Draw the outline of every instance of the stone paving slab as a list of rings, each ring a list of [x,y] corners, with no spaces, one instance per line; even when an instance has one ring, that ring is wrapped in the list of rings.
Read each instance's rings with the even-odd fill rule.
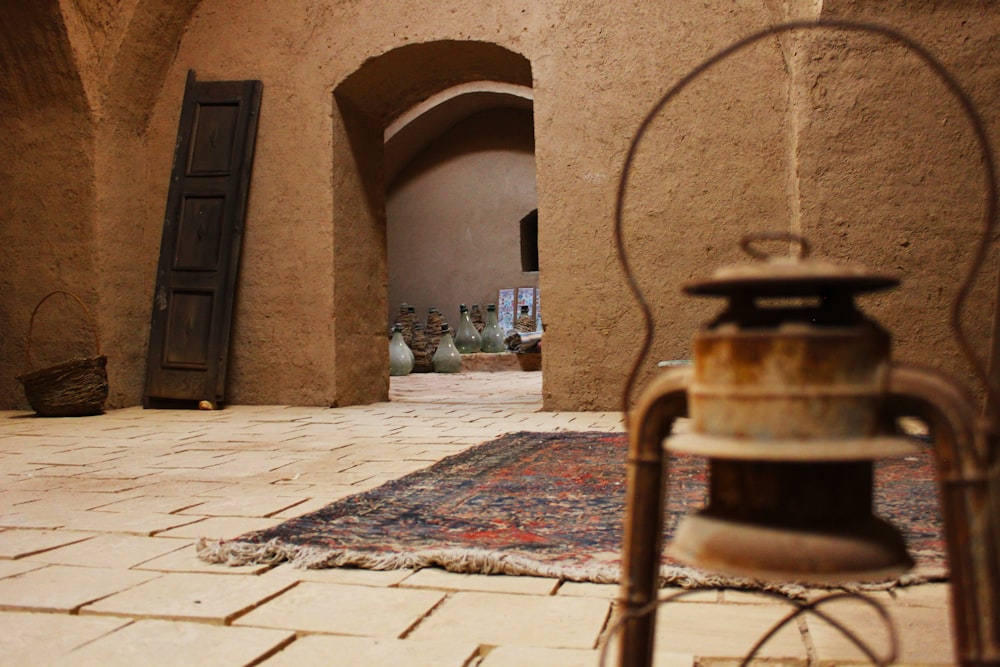
[[[744,657],[758,640],[781,619],[785,617],[791,608],[777,605],[729,605],[714,603],[674,602],[661,605],[657,613],[656,637],[655,642],[657,651],[663,651],[720,657]],[[762,657],[788,657],[802,659],[807,658],[807,648],[795,622],[784,628],[763,647],[758,655]]]
[[[10,484],[9,488],[16,491],[42,491],[47,493],[58,490],[82,493],[90,492],[105,493],[111,495],[144,487],[152,482],[148,479],[135,480],[124,477],[91,477],[57,478],[33,476],[31,477],[22,477]]]
[[[0,559],[0,579],[19,575],[30,571],[39,569],[47,565],[44,563],[38,563],[27,560],[19,560],[19,561]]]
[[[307,501],[308,498],[289,495],[279,495],[280,489],[272,494],[239,493],[237,488],[233,490],[238,492],[234,497],[211,499],[207,498],[201,501],[196,505],[189,508],[177,510],[180,515],[191,514],[212,517],[246,517],[267,518],[283,512],[287,512]]]
[[[258,452],[259,456],[253,458],[241,454],[217,466],[201,469],[197,475],[206,479],[226,479],[238,480],[257,477],[271,479],[276,475],[283,475],[282,468],[288,465],[286,461],[275,461],[271,456],[271,452]]]
[[[0,452],[9,453],[23,454],[34,448],[40,447],[45,448],[62,448],[77,445],[83,440],[79,437],[73,436],[61,436],[51,432],[43,427],[36,433],[27,433],[19,431],[13,417],[8,417],[8,423],[4,424],[4,433],[0,434]]]
[[[357,475],[372,475],[400,477],[408,473],[428,467],[428,462],[424,460],[416,461],[401,460],[399,461],[376,461],[360,462],[353,466],[346,472]]]
[[[294,629],[307,632],[380,637],[401,637],[444,599],[445,594],[440,591],[410,590],[309,582],[304,582],[235,621],[234,625]],[[431,638],[449,640],[461,635]]]
[[[527,665],[544,665],[548,667],[594,667],[598,664],[599,652],[595,650],[569,649],[558,649],[507,645],[497,647],[491,650],[480,663],[480,667],[523,667]]]
[[[74,544],[60,547],[27,557],[23,560],[41,563],[87,567],[96,567],[130,569],[152,559],[182,548],[183,544],[169,539],[117,534],[102,534]]]
[[[89,603],[157,578],[158,574],[106,568],[93,568],[53,565],[8,578],[0,579],[0,609],[59,612],[72,612]]]
[[[220,481],[206,481],[161,477],[156,479],[146,480],[141,486],[137,487],[138,493],[145,496],[174,497],[192,501],[203,495],[210,496],[214,493],[227,493],[230,484]]]
[[[459,592],[451,596],[431,615],[422,621],[410,635],[415,639],[445,639],[458,636],[486,645],[514,645],[559,648],[594,648],[610,612],[610,602],[598,599],[523,595],[497,593]]]
[[[86,618],[62,614],[0,611],[0,667],[22,667],[45,664],[80,664],[67,661],[66,654],[74,649],[87,644],[130,623],[129,619],[101,618]]]
[[[437,568],[425,568],[414,573],[407,577],[399,584],[401,588],[417,588],[456,591],[474,591],[500,593],[511,593],[531,595],[552,595],[559,586],[559,579],[528,576],[485,576],[450,572]]]
[[[36,476],[46,478],[73,478],[85,474],[92,474],[103,473],[108,474],[115,470],[113,461],[108,463],[89,466],[41,466],[32,473]]]
[[[197,517],[134,511],[117,513],[97,511],[70,511],[65,513],[63,526],[73,530],[99,532],[117,532],[148,536],[175,531],[198,520]]]
[[[244,517],[207,517],[199,518],[194,515],[173,515],[184,519],[179,527],[162,531],[156,534],[162,537],[185,538],[195,539],[200,537],[223,539],[232,539],[248,532],[266,529],[282,523],[282,519],[270,518]]]
[[[301,477],[304,473],[313,476],[326,475],[335,476],[349,471],[364,461],[363,459],[346,457],[339,450],[329,454],[312,458],[308,460],[291,461],[282,466],[279,471],[283,477]],[[386,459],[372,461],[376,463],[395,463]]]
[[[180,514],[185,510],[189,510],[209,500],[209,498],[144,495],[133,495],[124,499],[112,501],[91,509],[98,512],[134,514]]]
[[[548,667],[600,667],[601,654],[599,650],[555,649],[506,645],[494,648],[486,655],[479,667],[523,667],[541,665]],[[680,653],[660,652],[654,658],[653,667],[695,667],[696,663],[693,655]],[[609,654],[605,656],[605,666],[610,667],[617,665],[617,656]]]
[[[584,597],[595,597],[610,600],[616,599],[619,593],[619,586],[615,584],[601,584],[585,582],[564,582],[558,588],[556,594],[561,596]]]
[[[367,462],[377,461],[394,462],[404,458],[415,451],[414,445],[381,442],[372,444],[351,444],[338,448],[329,454],[329,461],[344,461]],[[421,447],[418,451],[424,451],[427,447]]]
[[[27,463],[32,465],[49,466],[61,466],[74,469],[73,473],[78,473],[80,468],[108,463],[124,458],[128,453],[117,447],[109,449],[94,447],[85,447],[75,449],[51,451],[45,451],[46,448],[34,448],[27,458]]]
[[[42,491],[15,491],[7,489],[7,480],[11,480],[10,476],[0,475],[0,501],[3,507],[13,507],[20,504],[35,502],[44,498],[48,495]]]
[[[167,573],[83,607],[80,614],[109,614],[123,616],[209,622],[225,624],[291,587],[287,582],[250,577],[236,577],[218,574],[184,573]]]
[[[150,467],[168,469],[206,469],[220,466],[226,462],[235,461],[238,457],[234,452],[220,452],[196,450],[191,451],[178,452],[158,457],[151,462]]]
[[[146,561],[133,567],[133,569],[159,572],[202,573],[229,575],[237,575],[258,574],[269,570],[273,566],[264,564],[256,565],[229,566],[209,563],[197,557],[195,544],[186,540],[171,538],[161,538],[169,539],[180,547],[176,550]]]
[[[921,585],[896,588],[890,593],[885,593],[894,604],[906,606],[924,606],[942,610],[948,610],[951,603],[951,586],[946,583],[930,583]]]
[[[316,488],[316,492],[322,494],[322,497],[311,498],[303,503],[297,504],[273,515],[272,518],[287,519],[298,517],[321,509],[337,500],[359,492],[356,488],[342,485],[334,486],[324,486]]]
[[[97,533],[87,532],[21,529],[5,529],[0,534],[0,558],[16,559],[39,553],[62,546],[78,542],[94,537]]]
[[[891,621],[896,630],[900,651],[898,661],[915,663],[948,663],[954,658],[953,642],[947,640],[951,635],[951,620],[949,611],[946,605],[937,606],[897,604],[887,606]],[[889,656],[889,632],[884,622],[870,605],[853,600],[824,606],[823,610],[868,644],[876,655]],[[809,615],[806,619],[810,638],[820,660],[842,660],[865,661],[865,656],[841,632],[821,619]],[[928,629],[936,631],[929,634]]]
[[[186,667],[197,666],[240,667],[253,664],[262,657],[270,655],[294,640],[294,633],[276,630],[214,626],[198,623],[171,622],[156,620],[140,620],[70,652],[62,663],[76,667],[106,667],[110,665],[147,665],[151,667]]]
[[[116,502],[120,502],[138,497],[139,491],[127,491],[121,494],[112,494],[92,492],[64,492],[57,494],[44,493],[32,507],[38,508],[43,507],[56,507],[64,509],[83,511],[102,508]]]
[[[422,667],[467,667],[478,653],[478,646],[470,642],[464,642],[457,638],[451,641],[406,641],[388,638],[338,637],[334,636],[310,635],[299,639],[261,664],[265,667]],[[520,667],[525,667],[532,663],[523,663]]]
[[[130,463],[128,458],[124,463],[115,462],[115,466],[101,470],[95,470],[86,474],[87,478],[91,480],[125,480],[135,482],[130,488],[141,488],[156,481],[164,476],[164,469],[156,469],[141,463]]]
[[[54,529],[66,526],[70,523],[70,510],[47,503],[37,503],[26,503],[12,508],[0,515],[0,527],[9,528],[42,529]]]
[[[284,562],[260,575],[267,578],[280,578],[294,582],[308,582],[378,587],[393,587],[398,585],[413,574],[412,570],[405,569],[385,570],[373,570],[354,568],[330,568],[314,569],[298,568]]]
[[[372,480],[379,475],[373,471],[353,471],[349,469],[342,472],[334,473],[310,470],[295,474],[294,481],[300,483],[312,485],[320,485],[329,484],[335,486],[352,486],[358,489],[366,489],[378,485],[377,481],[373,484]]]

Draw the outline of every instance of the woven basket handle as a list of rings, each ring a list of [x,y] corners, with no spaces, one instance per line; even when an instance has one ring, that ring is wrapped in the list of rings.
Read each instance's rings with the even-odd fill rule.
[[[97,356],[101,355],[100,346],[100,342],[95,321],[90,312],[80,298],[76,295],[68,291],[62,290],[56,290],[51,292],[41,299],[34,309],[30,319],[26,347],[26,359],[28,371],[32,368],[31,353],[33,331],[36,315],[43,304],[50,298],[55,295],[60,294],[71,297],[78,304],[85,314],[93,336]]]

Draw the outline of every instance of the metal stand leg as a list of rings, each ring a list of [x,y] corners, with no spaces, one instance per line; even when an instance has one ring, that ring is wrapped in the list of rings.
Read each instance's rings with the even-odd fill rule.
[[[623,575],[619,604],[624,619],[619,650],[619,665],[623,667],[649,667],[652,663],[656,610],[655,603],[659,586],[664,511],[666,500],[666,457],[662,442],[671,433],[675,419],[688,415],[686,387],[690,384],[691,370],[685,368],[671,370],[658,377],[642,395],[629,425],[630,445],[628,460],[627,499],[623,553]]]

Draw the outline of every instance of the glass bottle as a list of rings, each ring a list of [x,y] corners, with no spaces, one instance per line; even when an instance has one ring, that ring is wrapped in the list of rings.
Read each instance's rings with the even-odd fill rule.
[[[484,328],[482,334],[482,351],[488,353],[498,353],[505,351],[504,335],[499,325],[496,310],[495,304],[488,304],[487,309]]]
[[[481,349],[481,336],[472,323],[468,309],[465,304],[460,304],[460,321],[456,330],[454,338],[454,343],[460,353],[465,354],[478,353]]]
[[[403,327],[398,324],[393,327],[393,336],[389,343],[389,372],[390,376],[404,376],[409,374],[413,370],[414,362],[414,354],[406,344],[403,335]]]
[[[441,335],[437,349],[432,360],[435,372],[442,373],[458,373],[461,369],[461,356],[452,338],[449,327],[445,322],[441,328]]]

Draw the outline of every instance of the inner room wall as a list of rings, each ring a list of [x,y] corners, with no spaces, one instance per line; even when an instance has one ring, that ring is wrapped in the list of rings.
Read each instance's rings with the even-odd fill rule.
[[[446,321],[456,326],[460,303],[485,305],[496,302],[498,288],[538,287],[538,273],[521,271],[519,219],[537,207],[532,112],[523,109],[499,108],[477,113],[463,120],[436,138],[401,171],[388,187],[386,203],[389,280],[389,309],[386,322],[392,322],[402,302],[414,307],[421,322],[432,305],[442,312]]]

